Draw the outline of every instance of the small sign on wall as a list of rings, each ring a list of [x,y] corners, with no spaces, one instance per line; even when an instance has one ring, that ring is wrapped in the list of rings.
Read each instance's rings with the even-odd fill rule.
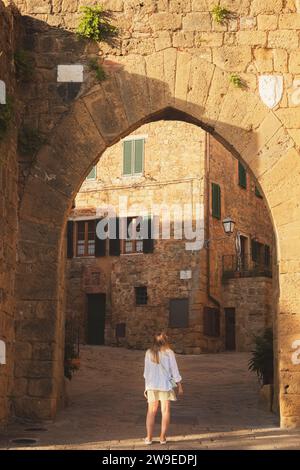
[[[0,364],[6,364],[6,346],[4,341],[2,340],[0,340]]]
[[[181,270],[180,273],[180,279],[182,280],[191,279],[192,277],[192,271],[190,270]]]
[[[58,65],[57,74],[57,81],[60,82],[66,82],[70,83],[71,82],[82,83],[83,81],[83,65],[75,64],[71,65]]]
[[[4,81],[0,80],[0,104],[6,104],[6,86]]]

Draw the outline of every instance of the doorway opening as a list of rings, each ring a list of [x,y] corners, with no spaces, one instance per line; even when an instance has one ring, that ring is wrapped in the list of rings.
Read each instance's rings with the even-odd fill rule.
[[[88,345],[104,345],[105,329],[105,322],[106,300],[106,294],[87,294],[87,341],[86,341]]]

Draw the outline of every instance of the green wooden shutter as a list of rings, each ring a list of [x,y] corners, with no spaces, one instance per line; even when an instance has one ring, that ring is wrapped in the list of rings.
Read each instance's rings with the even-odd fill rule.
[[[133,146],[133,142],[129,140],[123,142],[123,173],[124,175],[128,175],[132,174],[132,158]]]
[[[139,139],[134,141],[134,173],[139,174],[143,172],[144,151],[144,139]]]
[[[145,217],[143,223],[145,224],[146,234],[147,236],[148,237],[143,239],[143,252],[146,253],[153,253],[154,249],[154,240],[152,237],[152,230],[153,220],[150,215],[149,217]]]
[[[97,226],[101,219],[97,219],[99,220],[96,220],[95,229],[96,229],[95,242],[95,256],[97,257],[101,257],[106,255],[106,239],[102,239],[98,238],[97,233]]]
[[[255,186],[255,194],[257,197],[262,199],[262,196],[257,186]]]
[[[246,189],[247,187],[247,175],[245,167],[243,166],[241,162],[238,162],[238,172],[239,182],[239,186]]]
[[[220,219],[221,217],[221,190],[219,185],[214,183],[212,183],[212,214],[214,218]]]
[[[88,175],[87,174],[86,180],[92,180],[96,179],[96,166],[94,166]]]

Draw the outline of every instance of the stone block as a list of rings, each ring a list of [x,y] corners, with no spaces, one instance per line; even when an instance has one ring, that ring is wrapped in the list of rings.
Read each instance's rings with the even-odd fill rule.
[[[181,15],[175,13],[159,12],[160,13],[155,13],[150,16],[149,21],[150,25],[154,31],[165,30],[176,30],[180,28],[182,19],[181,20]]]
[[[257,19],[258,29],[258,30],[267,31],[276,30],[278,25],[278,17],[275,15],[265,15],[261,14],[263,15],[258,15]]]
[[[188,13],[183,19],[183,31],[211,31],[212,27],[211,26],[211,18],[209,13]]]
[[[289,72],[295,74],[299,74],[300,72],[300,51],[298,50],[294,50],[296,51],[291,51],[291,53],[289,59],[289,65],[288,63]],[[298,14],[297,16],[299,16]]]
[[[15,415],[24,418],[28,418],[32,420],[36,419],[39,420],[52,420],[55,416],[57,408],[57,403],[56,399],[46,398],[22,397],[24,398],[18,398],[14,400],[14,405]]]
[[[225,46],[217,48],[213,50],[213,59],[215,64],[221,68],[227,71],[232,72],[241,72],[245,71],[247,67],[250,63],[252,59],[251,51],[251,47],[245,45],[241,46]]]
[[[47,398],[53,395],[53,379],[49,378],[51,379],[30,379],[28,382],[28,395],[34,397],[38,397]]]
[[[279,45],[282,48],[290,50],[291,49],[297,49],[299,43],[298,34],[296,31],[292,30],[279,30],[275,31],[270,31],[268,35],[268,44],[267,42],[268,47],[276,49]]]

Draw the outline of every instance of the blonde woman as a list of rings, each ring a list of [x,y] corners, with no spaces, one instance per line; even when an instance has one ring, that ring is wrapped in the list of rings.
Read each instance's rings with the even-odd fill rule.
[[[147,444],[152,444],[153,434],[155,419],[160,401],[162,418],[161,426],[160,441],[161,444],[166,444],[167,440],[166,436],[170,421],[170,401],[176,401],[175,386],[179,396],[183,394],[182,379],[180,374],[178,368],[174,352],[170,348],[167,337],[163,332],[154,336],[153,344],[147,351],[145,357],[144,377],[145,379],[145,390],[144,394],[148,402],[148,408],[146,422],[147,436],[144,441]]]

